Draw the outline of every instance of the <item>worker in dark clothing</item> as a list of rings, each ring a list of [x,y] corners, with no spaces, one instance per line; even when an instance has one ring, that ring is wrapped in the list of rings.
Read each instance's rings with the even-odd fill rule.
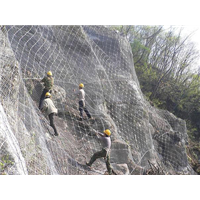
[[[94,154],[91,158],[89,162],[90,163],[86,162],[86,165],[91,166],[96,159],[101,158],[103,157],[106,161],[106,165],[109,175],[113,174],[112,173],[112,169],[110,163],[110,155],[111,141],[110,137],[111,133],[109,129],[107,129],[103,132],[105,133],[101,133],[97,131],[94,131],[97,136],[100,140],[102,144],[102,150],[98,152],[94,153]]]
[[[42,79],[41,82],[44,83],[44,88],[42,94],[40,98],[39,107],[39,109],[41,109],[43,100],[45,99],[45,95],[47,92],[51,93],[52,91],[53,86],[54,84],[54,80],[52,76],[52,72],[50,71],[48,71],[47,74],[47,76]]]
[[[49,117],[50,122],[50,126],[54,129],[55,135],[56,136],[58,136],[58,133],[56,128],[54,124],[54,115],[57,114],[58,111],[57,110],[53,102],[50,97],[51,97],[51,95],[48,91],[45,95],[45,98],[42,105],[42,112],[46,112]]]

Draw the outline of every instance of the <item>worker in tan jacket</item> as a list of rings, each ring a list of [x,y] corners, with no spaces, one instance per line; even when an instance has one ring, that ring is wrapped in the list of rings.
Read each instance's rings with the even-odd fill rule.
[[[51,97],[51,95],[48,91],[45,95],[45,98],[42,104],[42,112],[46,112],[46,113],[49,117],[50,122],[50,126],[54,129],[55,135],[56,136],[58,136],[58,133],[56,128],[54,124],[54,115],[57,114],[58,111],[50,97]]]

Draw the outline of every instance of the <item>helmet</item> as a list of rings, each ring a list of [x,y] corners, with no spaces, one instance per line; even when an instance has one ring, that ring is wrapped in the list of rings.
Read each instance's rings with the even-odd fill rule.
[[[48,76],[52,76],[52,72],[50,71],[48,71],[47,74]]]
[[[84,84],[82,83],[80,84],[79,85],[80,88],[84,88]]]
[[[103,132],[107,135],[110,136],[111,134],[111,133],[109,129],[107,129]]]
[[[45,97],[51,97],[51,95],[48,91],[45,95]]]

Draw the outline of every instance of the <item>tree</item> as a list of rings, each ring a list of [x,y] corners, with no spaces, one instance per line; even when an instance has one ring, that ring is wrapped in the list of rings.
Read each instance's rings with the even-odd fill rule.
[[[200,142],[200,73],[196,73],[194,69],[197,65],[197,61],[199,58],[199,52],[195,49],[195,45],[190,40],[191,34],[183,37],[182,34],[183,28],[178,29],[171,27],[166,30],[161,26],[136,26],[120,27],[120,25],[118,31],[125,36],[126,36],[130,43],[132,50],[134,63],[137,75],[143,92],[147,97],[150,100],[154,103],[154,105],[160,108],[166,109],[186,121],[189,138],[189,144],[187,151],[190,158],[189,161],[195,171],[200,175],[200,167],[198,157],[200,154],[199,140]]]

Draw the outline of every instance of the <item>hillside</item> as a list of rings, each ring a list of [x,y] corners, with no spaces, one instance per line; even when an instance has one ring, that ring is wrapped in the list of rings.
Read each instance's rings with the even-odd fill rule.
[[[105,160],[101,159],[97,160],[91,169],[84,165],[89,160],[93,153],[101,149],[100,144],[93,133],[93,129],[103,132],[107,128],[112,131],[111,164],[118,174],[195,174],[188,162],[186,148],[188,141],[187,130],[185,121],[176,117],[167,111],[158,109],[150,105],[143,95],[135,72],[130,44],[124,37],[104,26],[1,26],[0,33],[0,147],[0,174],[101,174],[105,174],[106,170]],[[50,69],[54,75],[55,85],[52,94],[52,98],[59,112],[55,119],[56,126],[60,135],[56,137],[52,136],[53,130],[49,125],[49,120],[38,110],[38,104],[42,89],[40,81]],[[87,121],[79,122],[78,102],[74,94],[74,89],[78,90],[79,83],[84,83],[85,87],[87,108],[95,119],[93,123]]]

